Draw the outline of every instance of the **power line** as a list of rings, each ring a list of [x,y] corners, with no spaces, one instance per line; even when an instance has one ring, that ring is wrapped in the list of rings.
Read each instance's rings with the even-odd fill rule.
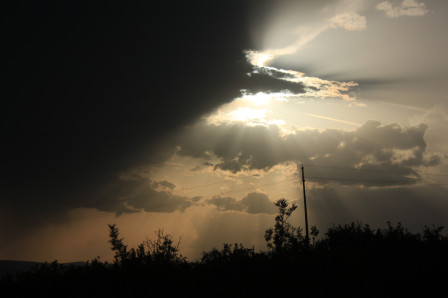
[[[363,179],[365,180],[357,179],[344,178],[324,177],[308,177],[309,180],[317,180],[344,181],[363,182],[379,183],[392,184],[415,184],[415,181],[389,181],[381,180]]]
[[[339,178],[331,177],[330,177],[308,177],[308,180],[319,180],[340,181],[344,181],[363,182],[367,182],[383,184],[394,184],[398,186],[401,185],[448,185],[448,182],[444,183],[416,183],[419,182],[415,180],[401,181],[387,181],[383,180],[363,179]]]
[[[407,173],[395,171],[375,170],[362,169],[354,168],[339,167],[331,166],[309,165],[311,164],[305,165],[305,164],[303,165],[308,167],[323,168],[329,169],[346,170],[356,171],[367,172],[385,173],[390,174],[398,174],[402,175]],[[437,176],[448,177],[448,174],[440,174],[422,173],[418,173],[421,175],[433,176]]]

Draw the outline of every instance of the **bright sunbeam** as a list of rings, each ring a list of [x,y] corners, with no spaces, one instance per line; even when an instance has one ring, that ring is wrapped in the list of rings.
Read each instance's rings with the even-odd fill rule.
[[[250,122],[258,120],[259,121],[264,120],[266,116],[267,110],[266,108],[262,109],[252,109],[248,107],[243,107],[229,113],[230,119],[231,119],[235,121],[246,122]]]

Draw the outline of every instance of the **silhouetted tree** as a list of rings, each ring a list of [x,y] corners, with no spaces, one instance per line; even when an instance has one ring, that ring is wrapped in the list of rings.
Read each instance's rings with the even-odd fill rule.
[[[296,228],[291,225],[287,220],[296,209],[297,207],[294,203],[289,207],[285,199],[280,199],[274,203],[279,209],[279,214],[275,218],[275,223],[274,227],[266,230],[264,236],[267,243],[267,246],[270,251],[276,254],[281,254],[290,251],[297,250],[305,246],[305,239],[303,235],[300,227]]]
[[[123,244],[123,238],[119,238],[119,232],[118,228],[115,223],[111,225],[108,225],[110,232],[109,230],[109,234],[110,240],[108,241],[111,245],[111,248],[115,253],[114,257],[115,263],[121,264],[127,260],[129,256],[129,254],[127,250],[127,246]]]

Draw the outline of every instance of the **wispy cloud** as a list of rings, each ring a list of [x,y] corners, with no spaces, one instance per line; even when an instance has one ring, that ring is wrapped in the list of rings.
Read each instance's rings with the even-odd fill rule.
[[[342,28],[348,31],[362,31],[367,28],[367,24],[365,16],[359,15],[356,11],[351,11],[335,15],[331,18],[325,20],[318,26],[301,26],[294,29],[292,33],[298,37],[289,45],[281,48],[268,49],[262,52],[255,51],[251,51],[251,54],[249,60],[253,65],[261,67],[269,65],[272,60],[278,57],[295,53],[301,49],[310,42],[329,29]]]
[[[271,49],[265,52],[273,58],[285,55],[293,54],[301,49],[307,44],[313,40],[328,29],[330,28],[330,24],[326,23],[320,26],[316,27],[312,27],[302,26],[295,29],[294,33],[298,38],[291,44],[283,48]]]
[[[355,12],[346,12],[348,13],[339,14],[330,19],[330,27],[334,28],[341,27],[348,31],[362,31],[366,29],[367,25],[365,16],[362,16]]]
[[[428,13],[425,3],[419,2],[415,0],[404,0],[401,4],[397,6],[393,6],[391,2],[387,1],[382,2],[375,7],[380,11],[384,11],[387,16],[392,18],[396,18],[402,16],[422,16]]]

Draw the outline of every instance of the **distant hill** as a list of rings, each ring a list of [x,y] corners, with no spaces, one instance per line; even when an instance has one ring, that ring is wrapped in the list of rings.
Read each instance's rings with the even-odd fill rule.
[[[9,273],[14,274],[18,272],[22,272],[31,270],[32,267],[44,263],[42,262],[20,261],[8,260],[0,260],[0,277],[1,277]],[[62,263],[62,265],[68,265],[81,266],[85,264],[85,262],[72,262],[70,263]]]

